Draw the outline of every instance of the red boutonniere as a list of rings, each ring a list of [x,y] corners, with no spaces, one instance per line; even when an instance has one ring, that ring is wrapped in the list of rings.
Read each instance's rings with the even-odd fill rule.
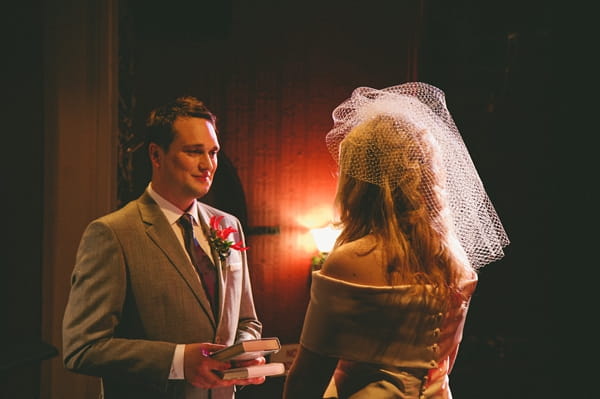
[[[234,242],[227,239],[229,235],[238,231],[231,227],[220,228],[220,223],[224,216],[212,216],[210,219],[210,228],[209,241],[211,245],[217,252],[221,261],[223,261],[229,256],[231,247],[232,248],[239,251],[246,251],[249,247],[242,246],[242,242]]]

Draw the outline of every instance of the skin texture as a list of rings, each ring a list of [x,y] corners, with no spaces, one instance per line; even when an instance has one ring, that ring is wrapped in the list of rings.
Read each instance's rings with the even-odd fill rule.
[[[173,127],[176,133],[174,138],[167,151],[155,143],[149,143],[149,153],[152,164],[153,177],[152,184],[154,190],[162,196],[177,206],[183,211],[187,210],[195,198],[203,197],[210,189],[217,166],[217,154],[220,148],[215,129],[210,121],[200,118],[179,118],[175,120]]]
[[[327,387],[338,362],[337,358],[322,356],[311,351],[300,345],[298,352],[290,370],[290,374],[293,378],[287,378],[285,383],[283,397],[287,399],[296,399],[321,398]]]
[[[224,370],[233,367],[241,367],[265,363],[265,358],[261,357],[256,359],[240,362],[233,364],[229,362],[222,362],[211,358],[206,355],[206,352],[212,352],[225,347],[221,345],[201,343],[191,344],[186,345],[184,359],[184,374],[187,381],[198,387],[206,389],[219,386],[260,384],[265,381],[265,377],[236,380],[222,380],[211,371],[214,370]]]
[[[383,268],[374,267],[374,265],[381,265],[383,257],[380,246],[377,246],[375,238],[370,234],[355,241],[343,244],[336,251],[332,252],[323,266],[322,273],[328,276],[354,283],[376,286],[384,286],[388,284],[387,277]]]

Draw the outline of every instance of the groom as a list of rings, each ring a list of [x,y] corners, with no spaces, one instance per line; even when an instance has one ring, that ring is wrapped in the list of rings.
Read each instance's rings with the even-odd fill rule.
[[[142,195],[122,208],[91,222],[85,230],[80,243],[72,276],[70,293],[63,320],[63,360],[67,369],[79,373],[101,377],[104,399],[167,398],[234,398],[235,385],[261,384],[266,378],[223,381],[212,371],[229,368],[231,364],[211,359],[208,353],[239,341],[261,337],[262,327],[255,310],[241,224],[236,217],[197,201],[209,191],[217,166],[218,143],[215,116],[195,97],[180,97],[152,111],[147,122],[147,147],[152,167],[151,181]],[[215,229],[233,231],[228,240],[237,243],[228,251],[217,251],[208,239],[211,218]],[[186,232],[179,218],[186,215],[191,225],[187,237],[195,236],[197,252],[186,252]],[[235,366],[265,363],[264,357]],[[201,257],[204,269],[195,267]],[[210,292],[213,288],[215,296],[211,303]]]

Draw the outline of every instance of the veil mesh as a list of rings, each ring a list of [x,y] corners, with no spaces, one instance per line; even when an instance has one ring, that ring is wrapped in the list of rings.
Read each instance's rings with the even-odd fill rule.
[[[431,85],[419,82],[411,82],[379,90],[362,86],[354,90],[351,97],[335,108],[332,114],[334,126],[326,135],[327,148],[339,166],[340,172],[375,185],[389,184],[402,185],[405,173],[406,157],[416,162],[438,165],[438,169],[433,169],[435,174],[442,179],[441,190],[447,203],[454,232],[464,251],[472,268],[477,269],[504,256],[503,248],[509,244],[509,239],[490,200],[459,132],[447,108],[443,91]],[[436,177],[424,175],[422,185],[427,207],[431,211],[436,209],[436,196],[439,192],[433,181]],[[366,142],[356,128],[382,117],[393,122],[386,124],[379,124],[374,135],[372,129]],[[407,141],[400,138],[407,135],[419,135],[420,140],[408,140],[414,144],[406,146]],[[339,157],[344,151],[352,155]]]

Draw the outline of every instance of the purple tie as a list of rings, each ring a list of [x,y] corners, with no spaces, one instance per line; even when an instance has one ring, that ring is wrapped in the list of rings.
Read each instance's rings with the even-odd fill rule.
[[[188,213],[186,213],[179,218],[178,222],[183,229],[185,246],[187,251],[198,274],[211,304],[212,311],[215,316],[217,315],[217,298],[216,294],[217,288],[217,277],[216,268],[211,260],[200,246],[193,233],[192,216]]]

